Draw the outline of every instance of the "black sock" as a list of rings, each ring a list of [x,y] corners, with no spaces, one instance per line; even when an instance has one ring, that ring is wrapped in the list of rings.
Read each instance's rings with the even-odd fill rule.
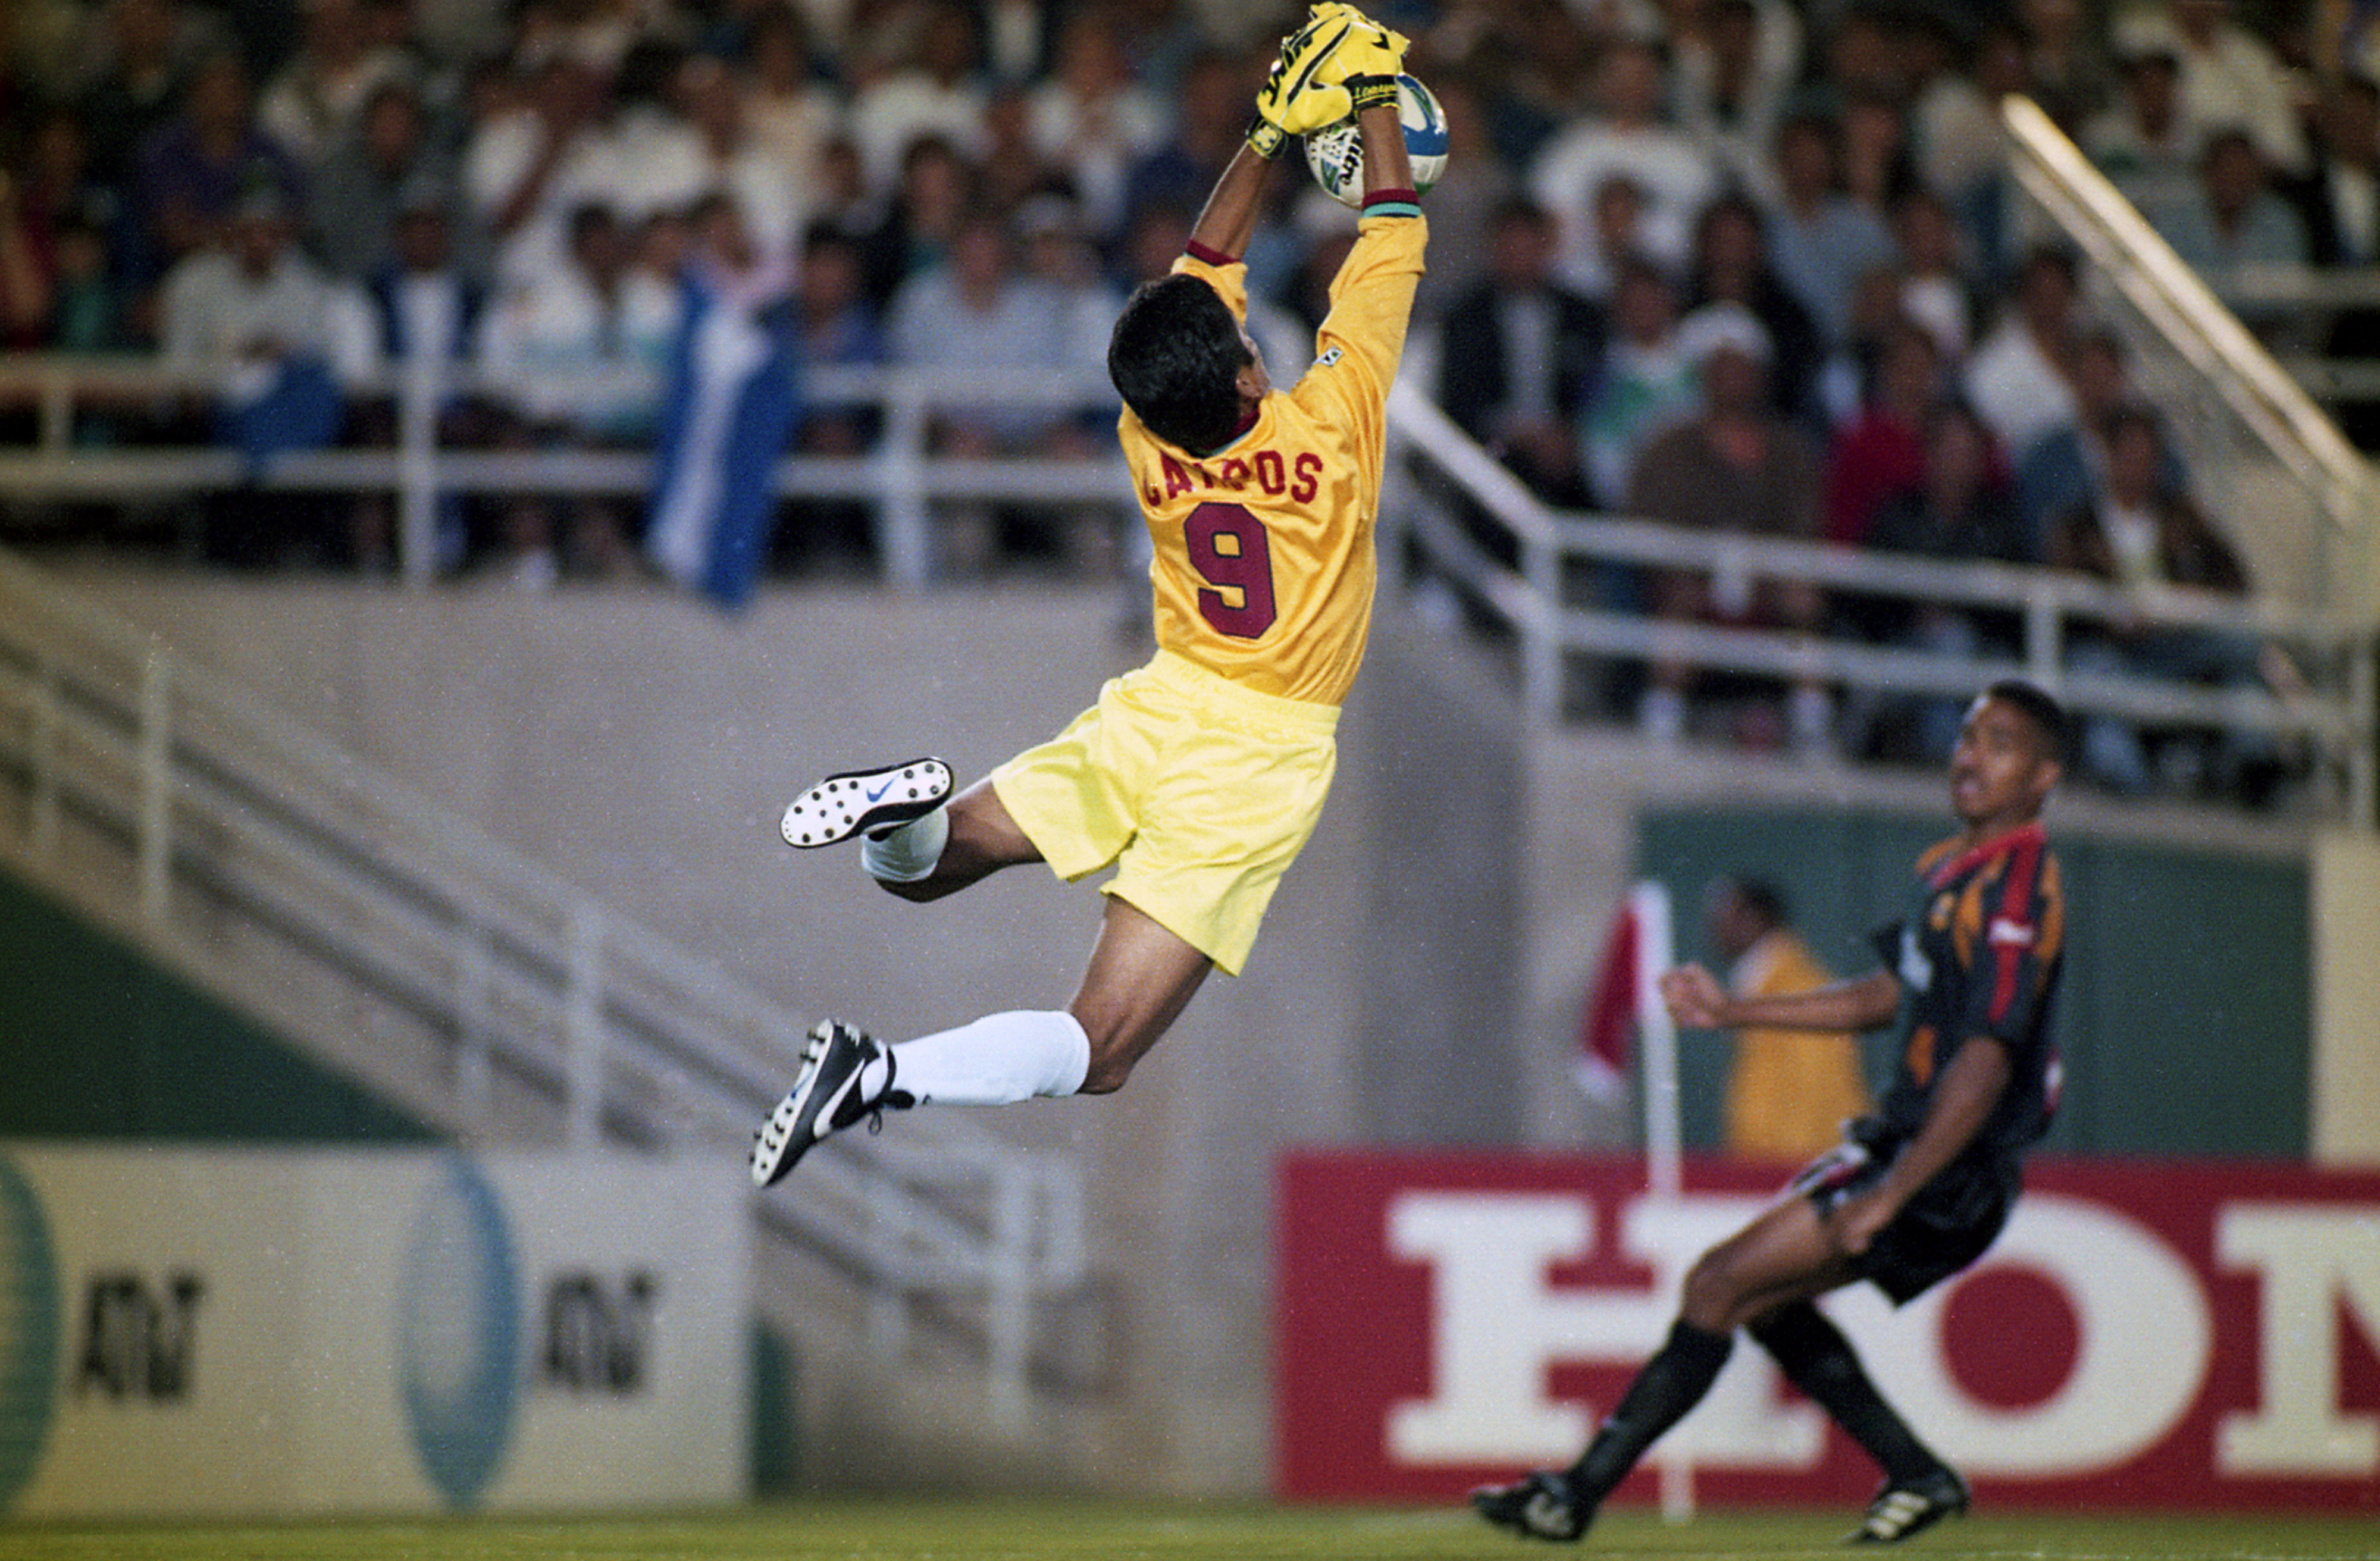
[[[1750,1325],[1747,1331],[1777,1361],[1786,1377],[1827,1411],[1883,1469],[1888,1480],[1899,1485],[1937,1473],[1946,1467],[1885,1401],[1867,1376],[1848,1339],[1814,1304],[1801,1301],[1783,1306]]]
[[[1600,1503],[1627,1475],[1652,1445],[1704,1398],[1732,1350],[1732,1335],[1709,1333],[1681,1320],[1675,1324],[1666,1342],[1647,1361],[1569,1473],[1583,1500],[1590,1507]]]

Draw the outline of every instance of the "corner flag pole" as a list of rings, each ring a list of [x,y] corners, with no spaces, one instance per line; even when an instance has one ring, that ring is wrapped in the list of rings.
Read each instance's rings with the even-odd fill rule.
[[[1674,1198],[1682,1192],[1682,1157],[1676,1027],[1658,989],[1658,978],[1673,963],[1670,898],[1665,885],[1651,880],[1638,883],[1630,892],[1630,911],[1637,927],[1636,1008],[1642,1041],[1645,1134],[1649,1191],[1657,1196]]]
[[[1628,905],[1637,931],[1636,1004],[1643,1059],[1643,1100],[1648,1192],[1652,1200],[1673,1203],[1682,1194],[1682,1180],[1677,1028],[1661,996],[1658,982],[1673,962],[1670,903],[1666,886],[1648,879],[1632,889]],[[1674,1436],[1665,1440],[1657,1453],[1663,1519],[1673,1524],[1691,1520],[1695,1508],[1691,1452]]]

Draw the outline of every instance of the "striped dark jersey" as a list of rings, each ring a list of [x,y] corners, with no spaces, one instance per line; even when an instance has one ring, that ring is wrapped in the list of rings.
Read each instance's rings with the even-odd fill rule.
[[[1965,1039],[1989,1036],[2006,1047],[2012,1069],[2008,1087],[1972,1147],[2010,1158],[2046,1132],[2059,1094],[2059,1063],[2053,1035],[2055,998],[2064,952],[2065,909],[2059,866],[2038,821],[1971,847],[1957,838],[1938,843],[1917,859],[1906,919],[1875,934],[1876,947],[1902,986],[1898,1020],[1900,1063],[1878,1113],[1896,1136],[1913,1135],[1929,1113],[1937,1075]]]

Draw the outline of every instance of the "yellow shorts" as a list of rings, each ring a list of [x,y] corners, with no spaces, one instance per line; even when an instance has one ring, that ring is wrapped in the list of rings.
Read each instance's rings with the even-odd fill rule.
[[[1055,738],[1001,765],[990,778],[1002,805],[1058,875],[1071,882],[1114,862],[1121,869],[1102,892],[1119,896],[1208,956],[1225,974],[1239,974],[1280,877],[1305,845],[1318,821],[1335,769],[1336,707],[1284,699],[1246,689],[1161,649],[1150,663],[1108,682],[1097,701]]]

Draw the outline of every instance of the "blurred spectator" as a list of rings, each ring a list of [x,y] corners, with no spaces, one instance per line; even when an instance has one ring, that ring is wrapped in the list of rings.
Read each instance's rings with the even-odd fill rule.
[[[1451,417],[1548,503],[1579,507],[1588,502],[1576,431],[1588,388],[1594,382],[1603,353],[1606,325],[1600,308],[1555,280],[1551,272],[1559,236],[1551,215],[1525,198],[1515,198],[1499,212],[1489,234],[1491,274],[1449,309],[1442,327],[1438,397]]]
[[[1718,534],[1807,540],[1818,536],[1819,464],[1796,429],[1770,415],[1766,381],[1771,349],[1758,322],[1740,308],[1721,304],[1695,312],[1678,332],[1684,355],[1700,368],[1700,412],[1649,441],[1633,469],[1627,510],[1664,524]],[[1709,677],[1699,686],[1688,662],[1664,658],[1655,660],[1640,711],[1641,726],[1656,741],[1675,741],[1686,731],[1689,695],[1699,693],[1731,702],[1730,726],[1739,743],[1772,748],[1788,737],[1801,752],[1817,752],[1829,742],[1831,713],[1822,688],[1798,684],[1780,722],[1770,686],[1759,681]],[[1816,630],[1823,602],[1814,588],[1746,577],[1734,572],[1663,568],[1650,572],[1651,613],[1665,621]]]
[[[2115,89],[2111,57],[2083,0],[2022,0],[2017,9],[2027,53],[2027,70],[2035,100],[2067,135],[2079,138],[2081,129],[2113,96]]]
[[[650,433],[652,391],[627,381],[617,370],[658,368],[677,325],[678,307],[672,278],[636,265],[635,239],[609,208],[589,203],[571,213],[568,259],[526,288],[508,293],[488,315],[479,354],[490,372],[508,377],[533,425],[592,440],[619,442]]]
[[[32,119],[23,154],[12,175],[5,175],[12,223],[19,228],[26,263],[8,309],[19,345],[66,346],[72,342],[90,342],[85,350],[126,346],[123,285],[116,257],[126,213],[119,195],[92,175],[81,115],[63,106],[42,110]],[[46,296],[45,307],[32,307],[30,287]],[[60,251],[71,242],[77,252],[71,264]],[[62,280],[68,270],[76,275],[71,288]]]
[[[1824,353],[1812,314],[1782,282],[1769,260],[1765,214],[1748,196],[1731,191],[1708,203],[1696,224],[1684,305],[1689,311],[1718,304],[1732,304],[1750,311],[1767,333],[1771,356],[1769,373],[1772,404],[1780,415],[1807,418],[1816,415],[1816,383]]]
[[[1100,404],[1087,413],[1086,432],[1099,433],[1113,422],[1114,409],[1106,403],[1106,350],[1124,296],[1108,282],[1080,206],[1065,193],[1047,192],[1030,199],[1015,214],[1014,226],[1023,247],[1023,271],[1032,284],[1045,292],[1056,328],[1052,366],[1074,371],[1098,393]]]
[[[1070,458],[1088,458],[1099,452],[1100,438],[1113,427],[1118,408],[1106,370],[1106,347],[1124,296],[1107,281],[1079,210],[1066,195],[1047,192],[1026,202],[1014,221],[1022,247],[1026,283],[1045,296],[1053,333],[1045,363],[1069,374],[1087,394],[1087,402],[1067,411],[1064,424],[1045,441],[1045,447]],[[1112,574],[1120,558],[1111,510],[1095,506],[1068,508],[1058,517],[1059,538],[1068,565],[1081,575],[1101,578]]]
[[[1820,369],[1818,388],[1819,413],[1815,422],[1819,430],[1827,433],[1856,416],[1889,331],[1911,317],[1900,302],[1904,281],[1900,266],[1887,263],[1876,266],[1855,281],[1850,322],[1843,338]]]
[[[825,226],[863,244],[885,225],[891,202],[867,189],[856,148],[844,134],[832,135],[820,150],[819,182],[811,226]]]
[[[2077,326],[2079,275],[2076,259],[2064,249],[2043,246],[2030,253],[2015,281],[2013,296],[2004,301],[2000,318],[1969,360],[1965,377],[1966,395],[2016,461],[2022,463],[2040,436],[2072,419],[2076,403],[2063,369]]]
[[[978,207],[962,221],[946,262],[914,275],[901,285],[888,321],[896,361],[905,366],[956,374],[991,365],[1021,370],[1066,367],[1050,293],[1018,273],[1008,228],[998,214]],[[937,453],[976,458],[1025,454],[1082,459],[1097,448],[1061,406],[1002,404],[996,399],[974,402],[939,401],[932,423],[932,444]],[[943,519],[944,566],[960,575],[978,573],[992,565],[1002,542],[998,516],[969,510]]]
[[[625,182],[616,147],[602,120],[606,103],[606,79],[586,61],[556,49],[523,79],[519,94],[503,113],[475,124],[464,149],[463,182],[473,213],[495,245],[495,272],[501,285],[530,288],[568,263],[572,246],[568,226],[572,212],[592,202],[617,209]]]
[[[871,188],[889,189],[905,166],[908,149],[923,137],[938,137],[971,162],[983,148],[986,93],[978,77],[980,52],[977,25],[968,9],[954,3],[936,3],[926,12],[913,48],[905,65],[859,91],[853,104],[849,127]]]
[[[1865,540],[1867,551],[1952,562],[2022,564],[2040,562],[2010,489],[2004,462],[1988,430],[1971,409],[1952,401],[1936,405],[1926,422],[1921,481],[1883,505]],[[1866,598],[1854,595],[1844,605],[1855,626],[1870,641],[1972,659],[2016,653],[2020,627],[2013,613],[1977,610],[1902,597]],[[1946,763],[1959,732],[1963,706],[1950,699],[1928,697],[1889,703],[1878,715],[1913,740],[1913,750],[1899,753],[1900,740],[1887,744],[1887,753],[1932,764]]]
[[[654,115],[626,151],[625,212],[638,216],[660,210],[689,210],[698,200],[716,191],[732,196],[748,236],[770,264],[789,264],[807,213],[800,203],[804,196],[770,144],[754,132],[746,117],[746,100],[726,64],[716,55],[697,53],[674,64],[666,91],[668,113]]]
[[[1428,218],[1434,234],[1484,235],[1491,230],[1497,212],[1523,188],[1515,171],[1497,156],[1488,136],[1475,83],[1466,72],[1433,73],[1429,84],[1444,114],[1451,154],[1441,178],[1425,196]],[[1489,246],[1476,241],[1437,245],[1416,292],[1415,321],[1425,323],[1439,321],[1451,302],[1484,281],[1490,267]]]
[[[1864,545],[1879,512],[1894,498],[1919,486],[1925,473],[1925,423],[1942,394],[1946,381],[1943,355],[1934,335],[1912,321],[1901,318],[1886,332],[1880,351],[1871,367],[1862,409],[1836,433],[1828,454],[1824,494],[1824,535],[1829,541],[1854,547]]]
[[[1189,61],[1180,88],[1172,134],[1158,139],[1133,165],[1125,180],[1124,199],[1126,224],[1136,224],[1150,207],[1167,207],[1194,212],[1201,205],[1243,140],[1250,113],[1250,92],[1239,55],[1208,49]]]
[[[217,386],[204,411],[217,442],[236,447],[255,469],[279,453],[326,446],[340,434],[346,405],[333,366],[339,318],[334,284],[297,249],[295,213],[286,198],[268,180],[242,197],[231,214],[224,244],[190,254],[168,272],[160,296],[160,328],[166,364],[212,375]],[[221,506],[211,527],[210,551],[228,562],[259,563],[271,541],[263,533],[288,520],[298,506],[262,502],[249,495]]]
[[[1975,301],[1961,247],[1961,232],[1949,206],[1931,190],[1917,187],[1905,192],[1893,207],[1893,231],[1900,256],[1898,309],[1933,333],[1946,357],[1955,362],[1964,359],[1971,344]]]
[[[870,236],[869,289],[871,300],[880,311],[890,311],[892,299],[906,281],[945,262],[966,216],[978,204],[977,173],[948,139],[929,135],[912,142],[904,156],[901,180],[876,232]]]
[[[1060,188],[1074,198],[1073,177],[1064,165],[1047,157],[1032,139],[1032,93],[1021,84],[1000,84],[989,92],[984,112],[982,147],[973,163],[975,200],[1005,215],[1013,214],[1034,196]]]
[[[2327,266],[2369,265],[2380,260],[2380,85],[2365,77],[2346,77],[2325,90],[2316,120],[2317,150],[2311,176],[2290,187],[2305,222],[2313,263]]]
[[[2108,417],[2136,398],[2128,371],[2128,352],[2122,340],[2111,328],[2082,331],[2071,342],[2066,363],[2066,377],[2071,392],[2074,413],[2039,436],[2016,467],[2019,507],[2029,528],[2036,556],[2048,556],[2053,526],[2073,510],[2095,501],[2104,487],[2108,460],[2102,435]],[[2159,476],[2160,485],[2173,491],[2186,491],[2186,475],[2178,451],[2165,439]]]
[[[38,254],[16,181],[6,170],[0,168],[0,344],[19,350],[43,345],[51,324],[54,304],[54,268]]]
[[[637,264],[634,240],[609,208],[589,203],[572,212],[567,261],[508,296],[487,314],[479,351],[483,365],[512,399],[518,420],[510,437],[526,445],[548,448],[624,447],[650,439],[656,421],[654,376],[667,361],[682,309],[674,279]],[[542,589],[556,580],[565,562],[556,549],[554,518],[545,502],[527,495],[507,507],[499,528],[500,566],[523,588]],[[623,566],[625,544],[617,508],[581,503],[572,510],[573,566],[606,571]]]
[[[790,182],[790,199],[796,207],[814,210],[822,204],[827,182],[824,163],[828,143],[841,132],[844,110],[797,13],[783,0],[770,0],[755,12],[745,39],[747,68],[735,86],[743,100],[743,118],[752,139],[768,152]]]
[[[2160,426],[2155,412],[2132,404],[2111,413],[2102,432],[2107,453],[2107,484],[2095,500],[2069,513],[2053,530],[2050,563],[2085,573],[2148,599],[2168,586],[2243,597],[2250,584],[2237,553],[2186,496],[2162,483]],[[2070,641],[2069,666],[2086,672],[2122,672],[2240,688],[2295,684],[2289,663],[2250,635],[2228,629],[2156,626],[2118,621],[2074,633]],[[2266,789],[2276,778],[2277,748],[2269,738],[2232,732],[2212,742],[2201,734],[2160,735],[2155,771],[2145,733],[2121,720],[2101,716],[2085,720],[2080,756],[2086,774],[2127,794],[2146,791],[2160,772],[2172,784],[2193,786],[2213,780]]]
[[[982,18],[984,68],[994,80],[1022,81],[1038,79],[1050,69],[1053,55],[1052,24],[1069,8],[1051,5],[1043,0],[978,0]]]
[[[1869,1108],[1857,1037],[1846,1033],[1747,1026],[1736,1031],[1724,1095],[1723,1143],[1727,1153],[1742,1158],[1799,1163],[1840,1142],[1843,1124]],[[1727,988],[1739,998],[1780,996],[1817,989],[1834,978],[1791,926],[1782,894],[1766,879],[1732,877],[1713,884],[1704,902],[1705,934],[1725,962]]]
[[[2368,77],[2349,76],[2326,88],[2318,117],[2319,149],[2313,175],[2292,190],[2305,222],[2313,262],[2323,266],[2370,266],[2380,262],[2380,86]],[[2329,322],[2322,346],[2325,357],[2352,359],[2380,358],[2380,308],[2364,305],[2340,310]],[[2343,432],[2362,450],[2380,449],[2380,400],[2345,400],[2334,407]]]
[[[2301,310],[2256,304],[2240,290],[2238,272],[2242,266],[2302,266],[2308,259],[2304,226],[2289,201],[2272,188],[2265,158],[2249,133],[2237,128],[2216,130],[2209,136],[2199,158],[2199,182],[2192,197],[2179,203],[2159,226],[2177,256],[2199,272],[2252,329],[2271,339],[2277,332],[2307,324]]]
[[[1588,221],[1596,193],[1610,175],[1624,174],[1643,190],[1645,201],[1643,227],[1645,249],[1666,264],[1682,262],[1693,218],[1718,187],[1714,159],[1690,136],[1661,119],[1666,64],[1658,45],[1629,37],[1606,39],[1594,67],[1593,110],[1559,133],[1536,157],[1528,182],[1532,196],[1562,224],[1561,268],[1566,276],[1584,274],[1592,240]]]
[[[1906,122],[1899,101],[1876,92],[1862,92],[1847,96],[1840,111],[1840,181],[1841,194],[1888,231],[1890,212],[1900,195],[1920,182]]]
[[[866,303],[862,274],[863,252],[849,237],[831,228],[814,227],[805,240],[795,295],[796,331],[805,364],[821,368],[874,368],[887,362],[891,352],[881,325]],[[872,447],[880,417],[872,403],[834,404],[814,401],[808,405],[800,436],[803,448],[820,454],[856,454]]]
[[[2078,139],[2081,149],[2155,224],[2159,222],[2190,189],[2204,132],[2181,96],[2180,60],[2170,42],[2133,38],[2120,42],[2118,52],[2120,91],[2116,101],[2085,124]]]
[[[1134,79],[1115,17],[1094,7],[1070,13],[1060,28],[1052,70],[1030,93],[1029,137],[1038,157],[1063,171],[1075,191],[1088,233],[1103,240],[1120,234],[1124,220],[1128,175],[1172,131],[1167,108]]]
[[[1677,0],[1670,6],[1674,84],[1679,123],[1712,157],[1725,182],[1749,187],[1762,177],[1789,91],[1802,67],[1803,29],[1800,14],[1785,0]]]
[[[248,74],[237,55],[225,52],[211,55],[196,69],[180,112],[148,142],[143,151],[136,203],[140,235],[145,248],[138,273],[144,279],[163,273],[184,258],[206,248],[222,236],[233,208],[248,191],[268,184],[285,204],[299,200],[304,183],[296,163],[254,122]]]
[[[41,345],[56,351],[92,354],[124,351],[134,345],[129,324],[130,305],[112,260],[110,226],[90,208],[84,206],[60,215],[50,229],[50,318]],[[78,415],[76,438],[106,441],[99,430],[115,426],[107,417],[97,414]]]
[[[72,97],[90,144],[91,169],[103,184],[128,189],[140,175],[140,151],[176,115],[188,82],[205,55],[229,48],[229,40],[181,0],[112,0],[96,10],[97,33],[88,76],[75,84]]]
[[[1609,298],[1616,267],[1625,259],[1650,254],[1645,232],[1645,192],[1642,185],[1625,172],[1609,174],[1592,192],[1587,248],[1560,277],[1565,284],[1585,297],[1600,302]]]
[[[2166,6],[2129,10],[2115,22],[2119,51],[2169,50],[2179,65],[2180,95],[2190,115],[2202,127],[2227,125],[2244,127],[2270,164],[2287,173],[2301,173],[2307,165],[2306,147],[2288,72],[2268,44],[2236,21],[2230,0],[2169,0]]]
[[[351,419],[354,439],[369,447],[394,447],[401,431],[398,405],[407,370],[426,369],[440,392],[434,409],[436,438],[443,447],[484,448],[496,439],[496,419],[484,397],[457,385],[480,337],[486,296],[455,261],[452,186],[434,176],[422,175],[410,181],[395,200],[386,248],[375,260],[357,297],[365,311],[365,347],[358,357],[374,369],[398,375],[396,386],[358,399]],[[349,538],[353,563],[369,572],[395,563],[395,517],[385,494],[370,494],[355,509]],[[468,544],[465,511],[460,495],[443,495],[432,542],[432,565],[443,572],[461,564]]]
[[[698,199],[686,217],[686,255],[678,273],[681,320],[670,345],[643,538],[643,556],[664,575],[732,611],[746,606],[770,558],[778,509],[774,479],[779,461],[794,436],[801,415],[795,364],[794,257],[764,248],[747,224],[732,193],[715,189]],[[582,504],[580,525],[612,523],[597,535],[605,546],[616,545],[625,528],[625,516],[588,515]]]
[[[1827,347],[1841,342],[1849,325],[1853,284],[1871,268],[1895,260],[1898,249],[1881,215],[1843,192],[1840,178],[1840,139],[1835,121],[1805,113],[1788,119],[1779,130],[1777,150],[1778,200],[1767,224],[1770,259],[1780,280],[1809,312]]]
[[[277,142],[308,167],[319,164],[352,137],[367,104],[381,86],[408,79],[411,67],[402,52],[374,41],[361,0],[307,0],[300,49],[266,85],[259,99],[258,122]]]
[[[831,227],[814,226],[805,240],[795,300],[795,332],[804,369],[876,368],[889,361],[890,348],[880,322],[867,302],[863,278],[864,250],[851,237]],[[834,561],[856,564],[872,557],[871,509],[863,503],[841,500],[797,499],[778,538],[780,562],[797,571]],[[810,394],[795,435],[796,448],[807,454],[844,457],[862,455],[874,446],[883,419],[874,402],[837,403]]]
[[[1788,116],[1807,113],[1831,118],[1852,98],[1871,95],[1898,104],[1912,90],[1912,54],[1906,45],[1907,9],[1859,0],[1830,0],[1811,9],[1822,39],[1818,66],[1788,103]]]
[[[1999,275],[2010,259],[2009,247],[2019,225],[2016,200],[2000,117],[2000,103],[2010,93],[2036,94],[2039,85],[2034,75],[2035,61],[2021,26],[2005,22],[1985,27],[1968,68],[1942,71],[1913,110],[1912,139],[1920,163],[1921,183],[1941,200],[1954,224],[1966,231],[1971,267],[1977,275]]]
[[[356,280],[368,275],[391,253],[400,200],[408,192],[436,187],[450,208],[446,214],[450,244],[465,219],[452,162],[432,144],[419,94],[408,81],[396,78],[375,88],[350,135],[321,162],[307,195],[307,237],[310,250],[334,275]],[[458,251],[467,258],[476,251],[467,243]]]
[[[1614,285],[1609,317],[1609,342],[1599,370],[1588,390],[1580,426],[1579,443],[1591,499],[1609,509],[1630,502],[1633,468],[1646,442],[1695,408],[1699,393],[1696,367],[1678,341],[1679,300],[1664,272],[1648,260],[1634,258],[1622,263]]]

